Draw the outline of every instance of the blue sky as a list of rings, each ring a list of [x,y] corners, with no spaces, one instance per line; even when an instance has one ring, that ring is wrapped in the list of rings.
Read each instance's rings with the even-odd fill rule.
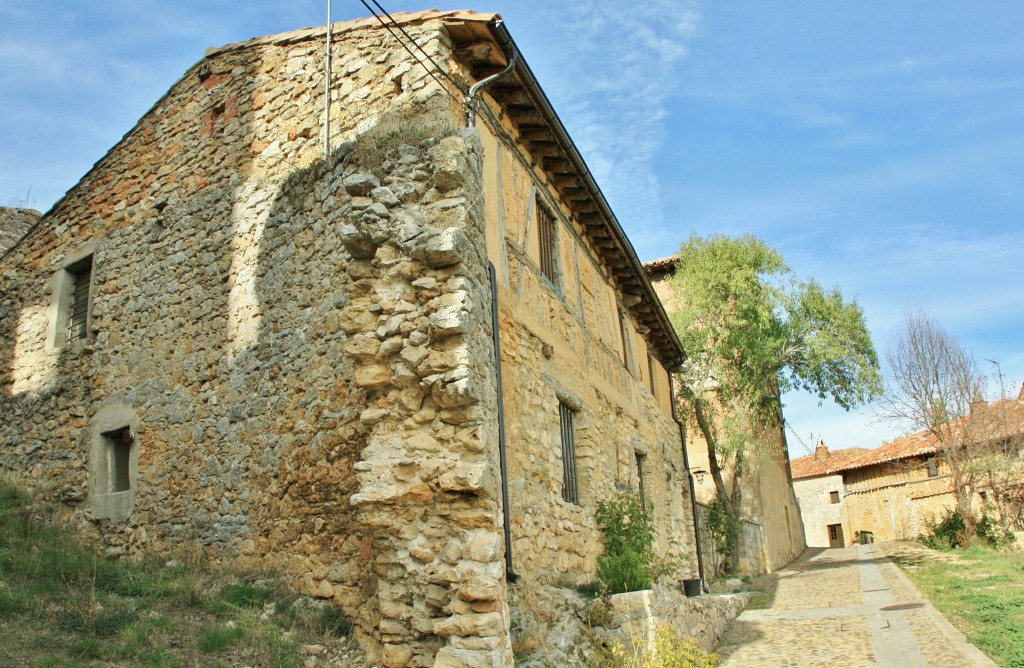
[[[1024,3],[1008,0],[979,3],[897,0],[861,3],[652,1],[634,4],[615,0],[557,3],[530,1],[477,4],[385,2],[388,11],[463,8],[500,12],[590,166],[643,261],[669,255],[689,233],[755,233],[780,250],[797,273],[840,288],[861,303],[881,353],[908,307],[927,309],[981,358],[997,360],[1013,389],[1024,379],[1024,285],[1021,256],[1024,238]],[[45,211],[91,167],[210,46],[325,23],[326,1],[108,0],[104,2],[0,0],[0,205],[23,202]],[[820,434],[832,447],[876,446],[903,433],[901,426],[879,422],[870,407],[848,414],[797,395],[786,397],[786,414],[796,433],[809,447]],[[334,0],[336,21],[367,15],[356,0]],[[791,432],[791,453],[807,453]]]

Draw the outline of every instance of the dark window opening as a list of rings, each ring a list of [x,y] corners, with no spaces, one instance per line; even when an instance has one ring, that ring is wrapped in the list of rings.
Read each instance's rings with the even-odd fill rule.
[[[836,504],[840,503],[840,496],[838,491],[830,491],[830,504]]]
[[[648,353],[648,377],[650,390],[652,395],[657,396],[655,388],[654,362],[652,356]]]
[[[625,316],[621,310],[619,312],[619,326],[622,351],[622,361],[628,370],[630,367],[630,362],[629,349],[627,335],[627,329]]]
[[[574,411],[565,403],[559,401],[562,458],[563,464],[563,482],[562,495],[564,500],[579,505],[578,485],[576,467],[575,440]]]
[[[88,329],[89,302],[92,267],[92,257],[90,256],[68,268],[71,279],[71,295],[68,312],[68,340],[72,341],[87,338]]]
[[[936,460],[933,458],[929,458],[927,461],[928,477],[938,477],[938,469]]]
[[[557,285],[555,256],[556,250],[556,230],[554,217],[547,208],[538,201],[537,206],[537,213],[540,249],[540,271],[553,285]]]
[[[643,454],[639,453],[635,453],[635,457],[638,479],[638,489],[642,507],[646,510],[647,505],[646,504],[643,463],[645,458]]]
[[[133,435],[129,426],[103,433],[105,448],[105,452],[109,485],[109,489],[111,493],[130,491],[130,458]]]

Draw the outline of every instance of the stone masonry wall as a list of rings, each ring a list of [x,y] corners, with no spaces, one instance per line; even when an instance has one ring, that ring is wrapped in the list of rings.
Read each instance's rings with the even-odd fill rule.
[[[472,134],[405,146],[370,167],[356,165],[359,144],[320,164],[322,28],[222,48],[196,65],[0,265],[0,469],[65,501],[67,512],[114,553],[133,553],[187,541],[282,568],[307,592],[339,602],[382,665],[503,665],[510,662],[495,474],[494,386],[479,188],[479,149]],[[384,32],[366,21],[347,25],[335,35],[335,100],[339,138],[360,136],[393,118],[453,125],[449,100]],[[84,248],[93,254],[92,317],[88,340],[55,348],[50,342],[52,284],[69,256]],[[92,448],[110,415],[120,416],[132,429],[132,485],[123,522],[104,517],[93,484],[100,464]],[[450,58],[450,47],[437,22],[405,26],[438,59]]]
[[[0,255],[2,255],[18,241],[38,219],[41,214],[33,209],[9,207],[0,207]]]

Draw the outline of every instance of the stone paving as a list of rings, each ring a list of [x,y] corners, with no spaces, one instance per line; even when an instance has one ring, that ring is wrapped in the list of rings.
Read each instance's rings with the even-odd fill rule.
[[[744,611],[729,627],[719,649],[722,668],[777,667],[865,668],[988,667],[996,665],[955,630],[922,596],[876,544],[836,549],[810,550],[792,564],[778,572],[779,581],[773,603],[769,609]]]

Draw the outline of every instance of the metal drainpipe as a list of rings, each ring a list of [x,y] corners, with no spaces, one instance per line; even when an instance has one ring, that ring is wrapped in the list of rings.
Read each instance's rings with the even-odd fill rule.
[[[699,575],[703,592],[708,593],[709,589],[706,583],[701,548],[699,519],[695,491],[695,480],[690,468],[689,460],[686,445],[685,429],[677,414],[677,407],[673,377],[669,374],[670,397],[673,419],[676,423],[679,430],[684,464],[689,480],[689,489],[694,529]]]
[[[511,73],[515,68],[519,55],[518,51],[514,44],[509,44],[511,51],[511,55],[508,59],[508,65],[504,70],[478,82],[471,87],[464,101],[466,106],[466,119],[467,127],[471,128],[475,126],[475,106],[477,96],[482,89]],[[494,24],[499,27],[502,21],[499,21]]]
[[[488,272],[491,291],[492,335],[495,358],[498,418],[499,461],[500,465],[504,539],[505,543],[505,565],[507,582],[514,584],[520,580],[520,576],[513,569],[507,465],[507,452],[503,395],[499,321],[498,290],[496,278],[496,271],[493,263],[488,262]]]

